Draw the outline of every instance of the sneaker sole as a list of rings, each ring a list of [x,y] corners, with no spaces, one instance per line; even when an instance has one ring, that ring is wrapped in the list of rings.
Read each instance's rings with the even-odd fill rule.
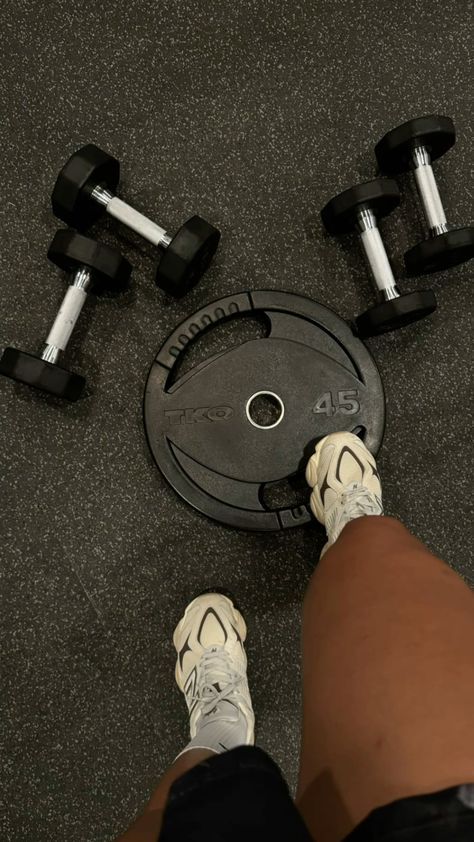
[[[219,586],[215,587],[211,587],[199,592],[195,598],[206,595],[217,594],[221,596],[224,596],[231,601],[235,610],[242,614],[242,610],[240,605],[234,594],[229,590],[222,587]]]
[[[322,507],[320,502],[314,491],[317,486],[317,480],[315,486],[313,486],[308,482],[311,488],[311,501],[316,511],[312,510],[317,519],[323,526],[325,525],[324,516],[324,508]],[[317,476],[319,467],[321,448],[317,445],[314,453],[310,460],[312,468]]]

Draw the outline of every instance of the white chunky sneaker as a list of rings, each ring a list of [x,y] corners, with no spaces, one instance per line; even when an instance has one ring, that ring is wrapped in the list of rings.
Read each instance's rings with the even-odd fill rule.
[[[173,641],[178,655],[176,667],[176,681],[186,700],[190,716],[190,729],[191,741],[184,751],[194,748],[206,748],[219,753],[240,745],[254,744],[254,716],[247,679],[247,660],[244,647],[247,631],[243,617],[229,598],[219,593],[208,593],[197,597],[187,607],[183,617],[175,630]]]
[[[311,500],[311,508],[314,515],[325,527],[328,538],[328,542],[323,549],[322,554],[335,542],[345,525],[351,520],[368,515],[383,515],[381,486],[375,460],[359,437],[351,433],[341,432],[328,435],[317,444],[314,455],[309,460],[306,471],[306,479],[312,489]]]

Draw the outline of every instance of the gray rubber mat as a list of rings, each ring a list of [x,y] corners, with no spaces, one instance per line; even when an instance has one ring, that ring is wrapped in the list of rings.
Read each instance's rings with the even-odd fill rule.
[[[65,407],[4,380],[0,381],[1,479],[0,570],[1,631],[0,728],[0,837],[7,842],[104,842],[125,829],[187,737],[186,707],[174,684],[171,634],[186,602],[203,588],[222,585],[236,593],[248,622],[250,673],[260,745],[271,752],[294,785],[299,747],[299,646],[301,601],[324,539],[318,526],[274,535],[241,534],[208,521],[186,506],[162,480],[148,453],[142,429],[142,393],[153,354],[176,323],[207,301],[241,289],[274,288],[310,295],[350,319],[372,301],[363,259],[354,240],[343,244],[324,236],[318,210],[333,194],[376,173],[373,145],[386,130],[411,117],[436,111],[454,117],[459,143],[435,167],[450,222],[472,223],[472,84],[468,64],[471,23],[467,4],[424,0],[395,4],[388,0],[268,2],[118,0],[112,4],[3,0],[0,11],[2,46],[0,85],[0,274],[2,295],[0,345],[39,350],[64,292],[64,279],[44,258],[58,223],[50,213],[49,196],[59,167],[75,147],[93,141],[122,159],[122,196],[173,232],[192,212],[203,215],[223,230],[219,255],[199,286],[181,302],[166,300],[154,285],[154,251],[121,228],[119,245],[135,267],[133,291],[121,299],[102,299],[87,305],[68,355],[71,366],[89,379],[90,398]],[[433,317],[405,330],[369,341],[387,387],[388,424],[379,462],[387,511],[397,516],[467,578],[474,581],[471,526],[472,264],[420,281],[400,280],[403,291],[422,284],[434,288],[440,305]],[[402,206],[382,227],[397,275],[401,273],[403,251],[420,239],[422,228],[413,194],[405,190]],[[117,243],[115,226],[107,223],[93,229],[109,244]]]

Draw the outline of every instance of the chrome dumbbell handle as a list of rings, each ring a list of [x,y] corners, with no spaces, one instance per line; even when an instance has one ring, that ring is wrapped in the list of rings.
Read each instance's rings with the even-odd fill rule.
[[[48,335],[44,349],[41,356],[43,360],[54,364],[58,362],[61,354],[66,348],[83,307],[87,296],[87,292],[92,283],[92,275],[89,269],[81,266],[71,277],[71,283],[65,295],[52,327]]]
[[[377,224],[377,219],[370,209],[361,209],[357,215],[357,229],[377,293],[379,301],[386,301],[394,299],[400,296],[389,260]]]
[[[156,246],[168,247],[172,238],[167,234],[166,230],[150,220],[145,216],[117,197],[110,191],[98,184],[93,190],[91,195],[94,200],[105,207],[107,213],[121,222],[133,230],[138,234]]]
[[[412,157],[412,162],[414,170],[414,175],[418,193],[428,225],[430,235],[435,236],[448,231],[448,227],[444,209],[431,164],[431,157],[429,151],[423,146],[418,146],[413,150]]]

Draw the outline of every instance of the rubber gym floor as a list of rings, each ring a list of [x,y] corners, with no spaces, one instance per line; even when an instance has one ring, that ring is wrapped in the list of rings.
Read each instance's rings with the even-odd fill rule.
[[[65,279],[44,258],[58,223],[51,214],[49,198],[59,168],[74,148],[91,141],[114,153],[122,162],[121,195],[172,232],[192,213],[200,213],[223,231],[216,260],[197,288],[181,301],[168,300],[153,286],[154,250],[112,223],[99,223],[92,231],[111,245],[117,243],[134,266],[133,292],[88,303],[67,358],[72,368],[87,376],[90,398],[67,406],[4,380],[0,384],[1,442],[1,728],[0,835],[3,841],[106,842],[125,829],[187,737],[186,709],[174,682],[171,634],[187,601],[204,588],[221,585],[236,593],[248,623],[249,674],[258,724],[258,743],[275,757],[294,786],[298,761],[300,698],[299,638],[301,602],[324,539],[318,526],[265,535],[229,530],[195,513],[165,484],[148,453],[142,426],[142,396],[148,369],[160,344],[178,322],[206,302],[237,290],[269,288],[311,296],[350,319],[374,300],[356,238],[342,242],[324,236],[318,211],[336,192],[376,174],[373,146],[385,131],[410,118],[429,113],[450,114],[457,125],[457,145],[434,166],[450,222],[472,223],[472,29],[469,3],[313,0],[236,2],[120,0],[112,4],[3,0],[0,12],[3,47],[0,82],[1,285],[2,295],[0,344],[38,351],[65,291]],[[403,279],[402,255],[424,232],[412,188],[402,178],[403,204],[383,225],[383,235],[403,290],[431,286],[438,297],[438,312],[419,324],[368,342],[379,366],[387,394],[387,428],[379,459],[387,512],[395,515],[469,580],[473,582],[471,460],[472,264],[424,279]]]

